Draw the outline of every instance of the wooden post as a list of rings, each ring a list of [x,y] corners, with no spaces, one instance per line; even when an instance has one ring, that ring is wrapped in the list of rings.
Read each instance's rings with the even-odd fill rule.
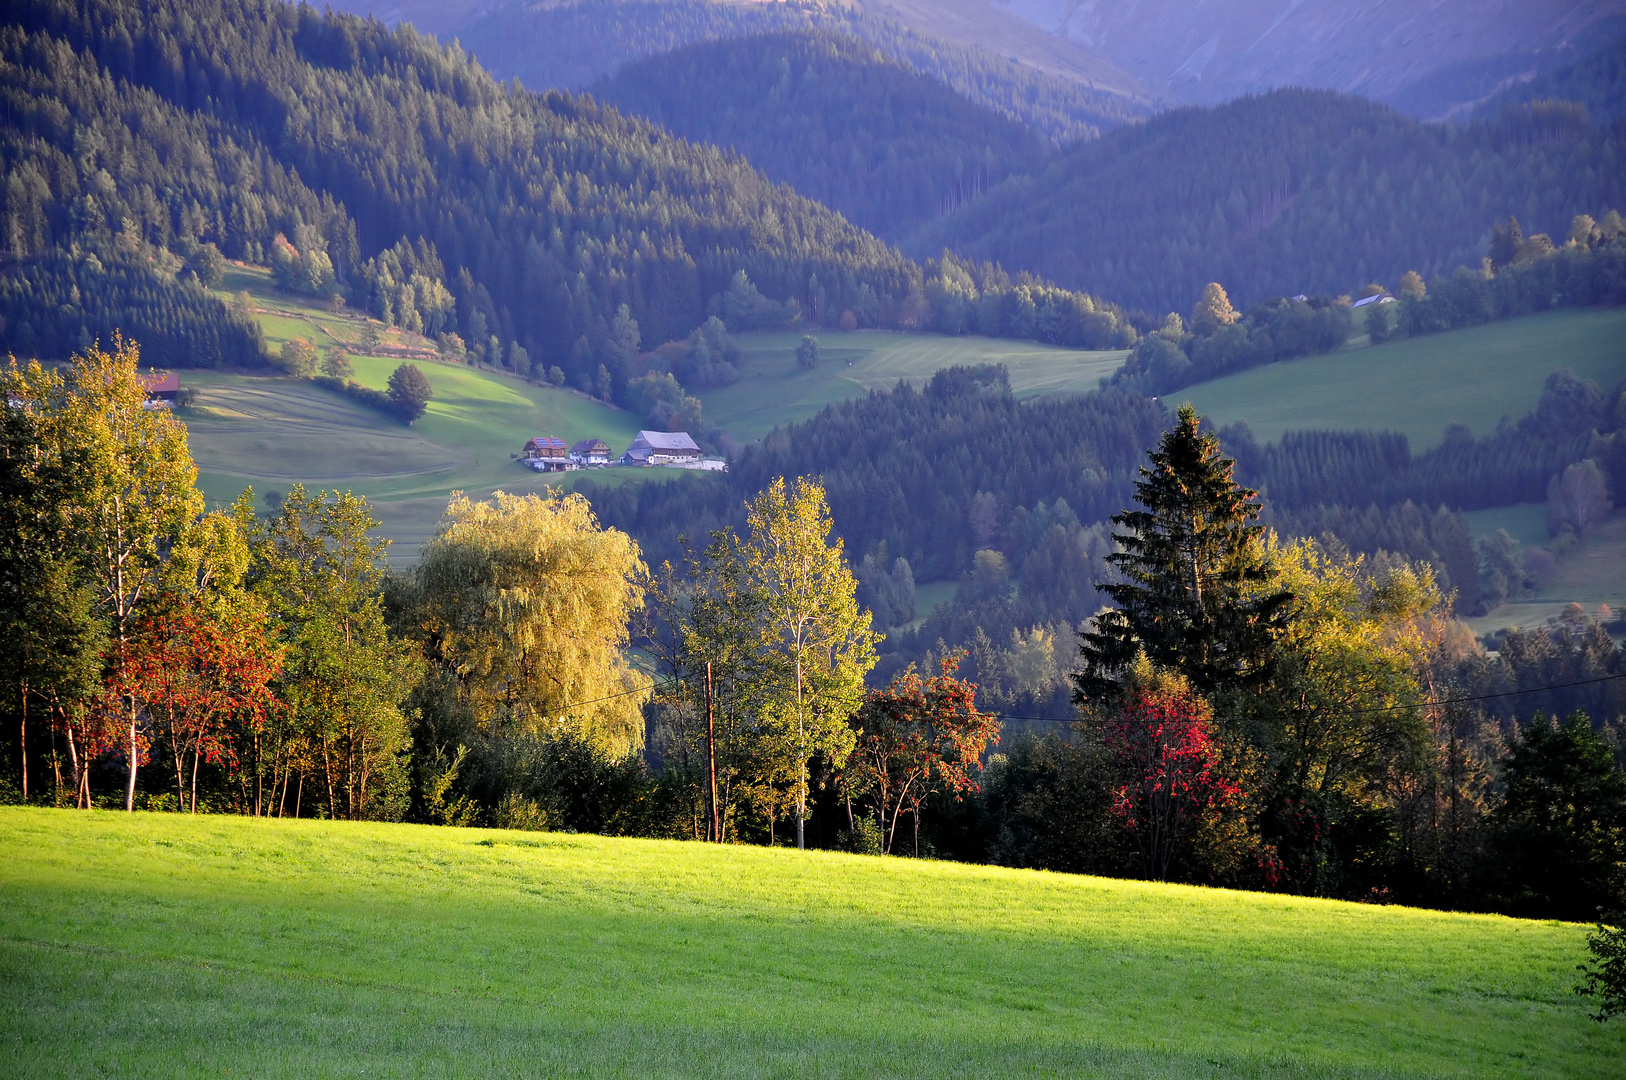
[[[708,730],[708,768],[710,811],[711,817],[709,838],[713,843],[723,843],[718,797],[716,770],[714,712],[712,673],[712,665],[709,660],[706,665],[705,700]]]

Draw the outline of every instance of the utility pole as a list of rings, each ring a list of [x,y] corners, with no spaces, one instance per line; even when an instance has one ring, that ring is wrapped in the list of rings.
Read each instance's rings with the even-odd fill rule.
[[[716,770],[714,706],[712,671],[712,663],[707,660],[706,667],[705,698],[708,732],[707,742],[710,807],[711,818],[709,839],[715,843],[723,843],[719,809]]]

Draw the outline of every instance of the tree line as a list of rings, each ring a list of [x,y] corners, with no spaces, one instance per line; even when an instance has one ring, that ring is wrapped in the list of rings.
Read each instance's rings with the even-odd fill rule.
[[[1262,507],[1189,407],[1161,435],[1100,547],[1102,608],[1051,644],[1073,703],[1045,733],[1002,724],[964,668],[966,650],[939,650],[930,663],[880,673],[873,615],[859,602],[885,558],[855,572],[819,481],[772,476],[744,501],[743,522],[690,540],[652,572],[632,537],[601,524],[581,495],[455,497],[415,569],[387,574],[366,502],[346,493],[292,491],[270,515],[254,514],[250,493],[222,511],[205,509],[181,426],[167,411],[147,409],[135,346],[119,340],[60,371],[14,364],[7,373],[0,483],[0,603],[11,770],[34,801],[276,815],[389,819],[774,843],[792,829],[799,845],[929,855],[1346,897],[1582,919],[1620,901],[1626,777],[1610,734],[1626,705],[1621,651],[1598,622],[1577,609],[1549,629],[1506,634],[1494,660],[1461,635],[1431,567],[1399,557],[1366,558],[1327,540],[1281,540],[1260,523]],[[1059,501],[1013,519],[1023,536],[1070,539],[1078,519]],[[1006,593],[994,547],[979,549],[975,573],[992,599]],[[970,524],[986,542],[996,521],[985,502]],[[997,387],[959,375],[997,406]],[[906,591],[894,563],[892,599]]]
[[[454,497],[414,569],[390,575],[367,502],[347,492],[289,491],[268,515],[255,514],[250,490],[226,509],[206,510],[182,425],[168,410],[149,408],[136,345],[119,338],[59,370],[13,362],[5,373],[4,452],[0,457],[0,632],[11,796],[63,805],[628,831],[683,836],[709,818],[712,839],[753,839],[794,822],[799,842],[819,784],[840,783],[850,825],[872,803],[891,830],[941,784],[964,792],[996,727],[948,664],[930,680],[908,675],[874,696],[864,688],[876,641],[817,482],[771,483],[751,501],[742,533],[719,530],[683,570],[649,571],[635,540],[601,525],[581,495]],[[629,647],[636,631],[657,670],[634,667]],[[669,764],[657,774],[645,764],[646,737]],[[703,714],[707,786],[695,762]]]

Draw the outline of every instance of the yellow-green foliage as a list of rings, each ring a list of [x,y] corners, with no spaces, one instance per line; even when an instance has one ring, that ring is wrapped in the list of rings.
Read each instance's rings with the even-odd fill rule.
[[[1626,1059],[1626,1024],[1595,1025],[1573,993],[1586,927],[933,862],[676,842],[386,825],[46,811],[0,808],[0,1075],[307,1076],[315,1075],[934,1076],[1603,1077]]]
[[[544,496],[496,493],[493,502],[475,502],[455,492],[436,536],[428,545],[405,590],[413,630],[425,640],[432,657],[456,672],[458,687],[479,722],[493,731],[572,732],[617,757],[642,747],[642,694],[633,692],[647,680],[630,669],[625,658],[630,617],[642,607],[644,567],[636,542],[618,530],[600,528],[584,496],[549,491]]]

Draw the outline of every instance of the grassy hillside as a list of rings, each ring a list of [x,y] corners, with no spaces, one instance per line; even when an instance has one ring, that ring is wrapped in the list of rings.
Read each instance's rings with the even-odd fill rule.
[[[1384,429],[1405,432],[1415,453],[1440,443],[1446,424],[1460,421],[1482,436],[1494,430],[1502,414],[1519,417],[1534,407],[1547,374],[1564,366],[1608,389],[1626,374],[1626,310],[1566,309],[1460,330],[1267,366],[1193,386],[1170,396],[1181,401],[1189,400],[1218,425],[1246,419],[1261,442],[1274,440],[1287,429]]]
[[[668,842],[416,827],[7,809],[0,811],[0,965],[8,991],[0,1001],[0,1071],[10,1075],[443,1074],[793,1076],[1103,1075],[1124,1076],[1601,1076],[1626,1052],[1626,1026],[1592,1024],[1572,993],[1584,927],[939,863]]]
[[[372,500],[384,534],[395,541],[392,561],[416,558],[417,546],[431,535],[453,489],[481,497],[500,487],[509,491],[534,491],[562,481],[526,470],[510,458],[532,435],[553,434],[570,441],[595,436],[623,449],[641,425],[636,417],[569,391],[543,387],[487,370],[417,359],[435,391],[426,415],[411,427],[312,383],[283,378],[211,372],[184,372],[182,384],[200,391],[200,403],[180,413],[188,427],[203,489],[211,499],[225,503],[251,484],[257,492],[284,491],[294,483],[356,491]],[[228,296],[246,290],[273,351],[288,339],[302,337],[322,347],[336,342],[358,351],[363,318],[354,314],[334,314],[304,298],[275,289],[262,268],[233,266],[219,290]],[[355,380],[381,390],[401,358],[354,355]],[[398,347],[428,348],[426,340],[391,329],[383,341]]]
[[[759,438],[775,426],[809,417],[828,404],[894,385],[901,379],[921,385],[936,371],[949,366],[1003,363],[1010,369],[1012,388],[1020,398],[1049,393],[1078,393],[1092,390],[1125,359],[1124,351],[1089,351],[1060,348],[1029,341],[871,331],[820,333],[822,363],[810,372],[798,368],[794,355],[801,333],[749,333],[734,336],[743,353],[739,381],[729,387],[701,392],[706,417],[744,440]]]
[[[483,497],[496,489],[527,491],[574,483],[577,476],[543,476],[522,468],[509,458],[533,435],[554,434],[569,441],[598,436],[621,450],[644,423],[639,417],[569,391],[534,385],[494,371],[419,359],[435,390],[427,414],[410,428],[315,384],[282,378],[211,372],[186,372],[183,385],[200,390],[200,404],[181,413],[188,425],[204,491],[214,500],[227,502],[250,484],[260,493],[285,490],[294,483],[356,491],[372,500],[384,534],[395,541],[392,562],[415,559],[418,545],[430,536],[452,489]],[[798,369],[794,356],[801,333],[753,333],[736,336],[744,354],[738,384],[702,394],[708,419],[748,442],[778,425],[807,418],[829,403],[893,385],[899,378],[921,383],[944,366],[1005,362],[1019,395],[1089,390],[1123,360],[1123,352],[1089,352],[1009,340],[865,331],[822,335],[824,362],[812,372]],[[233,264],[218,292],[228,299],[244,291],[273,351],[292,338],[312,340],[320,349],[337,342],[358,353],[364,317],[353,312],[334,313],[309,299],[277,289],[265,269]],[[382,389],[400,358],[353,355],[356,381]],[[429,349],[428,340],[390,328],[382,339],[391,346]],[[641,471],[608,470],[591,474],[595,482],[638,482],[651,476]]]

